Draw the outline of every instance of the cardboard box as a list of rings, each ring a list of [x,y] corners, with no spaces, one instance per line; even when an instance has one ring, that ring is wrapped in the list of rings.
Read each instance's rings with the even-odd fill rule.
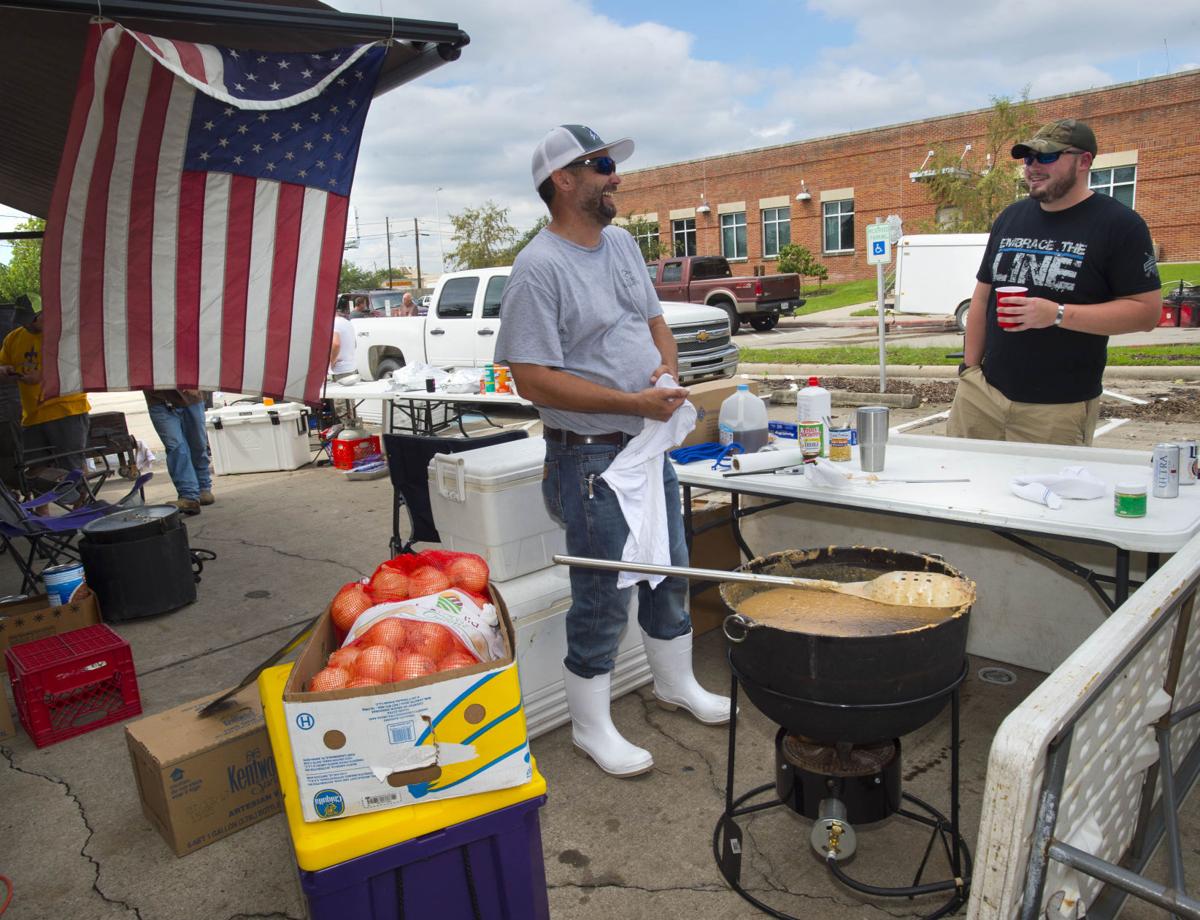
[[[727,571],[737,568],[743,560],[729,524],[730,506],[728,502],[707,501],[703,499],[694,499],[692,503],[692,521],[694,531],[700,531],[707,526],[712,528],[694,535],[690,553],[691,565],[695,567]],[[711,585],[691,597],[690,610],[694,634],[699,635],[721,626],[726,616],[731,612],[720,596],[719,585]]]
[[[700,383],[689,386],[689,400],[697,410],[697,420],[695,428],[683,441],[680,446],[688,446],[700,443],[717,442],[719,438],[718,426],[721,404],[736,391],[738,384],[748,384],[751,393],[757,393],[758,389],[757,381],[744,377],[736,377]]]
[[[361,688],[312,693],[303,690],[338,645],[328,607],[288,678],[283,699],[302,813],[305,821],[317,821],[521,785],[532,779],[526,724],[514,654],[515,638],[510,616],[500,596],[490,587],[491,600],[498,614],[504,654],[500,659],[408,681]],[[453,592],[442,593],[448,603],[456,603]]]
[[[16,727],[12,709],[6,692],[3,685],[4,681],[0,681],[0,740],[7,740],[16,736]]]
[[[256,688],[251,685],[233,697],[225,707],[203,719],[197,714],[217,693],[126,725],[126,739],[144,813],[180,857],[279,812],[281,800],[277,771]]]
[[[85,587],[81,587],[71,602],[61,606],[51,606],[46,595],[38,595],[23,600],[0,604],[0,656],[11,646],[101,623],[100,609],[95,594]]]

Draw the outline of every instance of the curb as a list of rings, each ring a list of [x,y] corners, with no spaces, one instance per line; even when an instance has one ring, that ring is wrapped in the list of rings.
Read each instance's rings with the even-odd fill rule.
[[[738,365],[737,373],[746,376],[780,376],[805,377],[814,374],[818,376],[879,377],[879,365],[757,364],[743,364]],[[1200,366],[1155,366],[1145,367],[1124,366],[1106,368],[1104,380],[1123,379],[1196,382],[1200,381]],[[899,378],[938,378],[951,379],[957,377],[957,367],[948,365],[887,365],[887,376]]]

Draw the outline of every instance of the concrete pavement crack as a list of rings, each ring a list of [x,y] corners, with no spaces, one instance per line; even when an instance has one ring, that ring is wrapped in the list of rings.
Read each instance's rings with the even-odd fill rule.
[[[663,724],[662,716],[670,715],[667,711],[661,708],[653,694],[652,685],[646,694],[639,690],[637,694],[642,703],[643,717],[647,725],[682,749],[697,756],[705,765],[711,786],[720,797],[724,797],[724,787],[719,779],[715,764],[706,752],[688,745],[669,732]],[[675,711],[683,713],[685,718],[695,719],[691,714],[681,707]],[[727,730],[727,726],[709,726],[715,728]],[[650,716],[661,716],[656,719]]]
[[[127,902],[107,896],[101,889],[99,883],[101,865],[99,861],[86,852],[89,843],[95,832],[89,823],[84,805],[67,782],[61,779],[21,767],[16,764],[11,749],[0,747],[0,756],[6,760],[11,770],[44,780],[55,785],[61,786],[66,796],[74,802],[79,812],[80,818],[87,832],[86,838],[80,848],[80,855],[91,863],[95,870],[92,888],[105,903],[116,906],[132,913],[139,920],[143,920],[140,910]]]
[[[257,543],[248,540],[223,537],[210,537],[199,531],[194,536],[212,543],[229,543],[248,547],[265,549],[276,554],[284,557],[308,562],[325,563],[353,572],[359,577],[369,577],[369,573],[363,572],[351,565],[337,560],[319,557],[312,557],[297,553],[287,552],[273,545]]]
[[[190,663],[229,649],[238,647],[268,636],[285,631],[296,630],[306,621],[298,620],[238,640],[221,646],[210,648],[198,654],[178,659],[156,667],[137,671],[138,676],[142,677],[185,664]]]

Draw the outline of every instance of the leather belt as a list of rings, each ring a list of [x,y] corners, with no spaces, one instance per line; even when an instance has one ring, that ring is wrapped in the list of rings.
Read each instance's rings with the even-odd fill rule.
[[[599,444],[613,445],[624,447],[634,436],[621,432],[598,434],[582,434],[544,426],[543,435],[546,440],[567,446],[575,446]]]

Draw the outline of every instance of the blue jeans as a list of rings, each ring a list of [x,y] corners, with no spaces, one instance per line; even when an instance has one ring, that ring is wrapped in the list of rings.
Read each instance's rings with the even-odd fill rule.
[[[203,403],[176,408],[152,402],[148,407],[151,421],[165,448],[168,472],[180,498],[197,500],[201,491],[210,491],[212,483]]]
[[[620,450],[614,445],[566,446],[548,441],[542,490],[549,515],[566,526],[567,552],[572,555],[619,561],[629,532],[615,492],[600,477]],[[617,589],[617,573],[573,567],[570,572],[572,604],[566,615],[567,653],[565,667],[585,679],[612,671],[622,631],[626,627],[631,588]],[[667,577],[652,591],[646,582],[638,583],[638,618],[641,628],[654,639],[673,639],[690,632],[691,624],[687,606],[688,581],[678,577]],[[663,474],[671,563],[686,566],[689,559],[682,518],[678,480],[670,461],[664,456]]]

